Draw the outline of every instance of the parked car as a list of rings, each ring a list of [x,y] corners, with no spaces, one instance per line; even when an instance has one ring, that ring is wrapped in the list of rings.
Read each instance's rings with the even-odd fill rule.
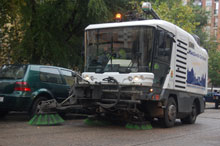
[[[205,94],[205,101],[207,102],[211,102],[215,103],[215,107],[217,110],[220,103],[220,93],[214,92],[208,92],[206,96]]]
[[[32,116],[39,111],[38,106],[41,102],[41,101],[50,99],[55,98],[59,102],[63,101],[64,99],[68,97],[68,92],[70,88],[75,82],[73,76],[75,72],[71,70],[64,68],[52,66],[36,65],[3,65],[0,69],[0,117],[6,116],[9,111],[27,111]]]

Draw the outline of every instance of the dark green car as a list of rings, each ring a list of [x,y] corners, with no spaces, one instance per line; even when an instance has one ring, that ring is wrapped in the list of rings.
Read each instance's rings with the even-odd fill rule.
[[[52,66],[36,65],[3,65],[0,70],[0,117],[6,116],[9,111],[28,111],[31,117],[38,112],[38,106],[42,100],[46,100],[55,98],[59,102],[63,101],[64,99],[68,97],[68,92],[70,88],[74,83],[74,72],[71,70],[59,67]]]

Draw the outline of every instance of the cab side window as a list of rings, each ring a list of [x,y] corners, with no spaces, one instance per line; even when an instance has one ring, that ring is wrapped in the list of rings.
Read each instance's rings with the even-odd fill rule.
[[[163,31],[162,31],[159,33],[158,48],[156,52],[156,55],[160,61],[161,60],[168,62],[170,61],[172,48],[173,40],[173,39],[170,35],[170,34]]]
[[[40,68],[40,79],[42,82],[46,82],[58,84],[63,84],[60,74],[58,70],[58,69],[53,68],[49,68],[43,67],[44,68]]]
[[[73,76],[71,75],[74,74],[70,71],[65,70],[61,70],[61,73],[67,85],[72,86],[75,82],[75,80]]]

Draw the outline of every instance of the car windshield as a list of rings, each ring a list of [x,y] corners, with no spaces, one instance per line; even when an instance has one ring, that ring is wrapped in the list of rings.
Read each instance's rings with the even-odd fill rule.
[[[27,67],[26,65],[3,65],[0,70],[0,79],[22,79],[24,77]]]
[[[154,35],[154,27],[146,27],[140,26],[138,27],[128,27],[112,28],[98,29],[90,30],[86,31],[86,60],[85,71],[101,73],[106,72],[119,72],[124,73],[144,71],[149,71],[149,67],[151,63],[151,54],[153,49]]]

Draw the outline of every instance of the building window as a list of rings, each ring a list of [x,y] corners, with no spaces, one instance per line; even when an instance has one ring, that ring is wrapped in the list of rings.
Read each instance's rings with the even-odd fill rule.
[[[216,10],[220,9],[219,8],[219,2],[216,2]]]
[[[197,6],[202,6],[201,0],[196,0],[192,3]]]
[[[212,0],[206,0],[206,5],[207,7],[211,7],[212,5]]]
[[[218,25],[218,18],[216,16],[214,23],[214,27],[217,27]]]
[[[219,2],[217,2],[216,1],[215,6],[214,14],[218,14],[219,6]]]

